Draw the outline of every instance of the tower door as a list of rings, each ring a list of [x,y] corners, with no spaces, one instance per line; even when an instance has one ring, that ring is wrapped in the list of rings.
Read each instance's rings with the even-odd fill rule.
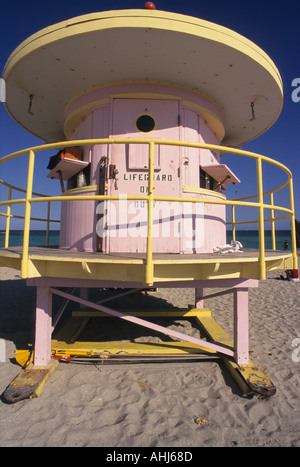
[[[147,237],[147,201],[126,201],[126,195],[146,195],[148,191],[148,156],[149,148],[148,144],[116,144],[111,146],[109,173],[109,184],[108,188],[111,195],[125,195],[121,201],[111,203],[108,215],[109,222],[108,229],[108,252],[145,252]],[[173,140],[179,140],[179,100],[133,99],[115,99],[113,103],[112,138],[164,139]],[[153,252],[179,252],[179,245],[181,214],[179,203],[161,202],[155,202],[154,207],[153,240]],[[179,196],[180,185],[179,180],[180,173],[179,148],[175,146],[155,146],[155,159],[154,194],[164,196]]]

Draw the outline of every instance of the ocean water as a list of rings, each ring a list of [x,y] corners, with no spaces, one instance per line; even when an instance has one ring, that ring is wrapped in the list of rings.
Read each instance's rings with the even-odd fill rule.
[[[46,230],[33,230],[30,232],[30,236],[29,245],[32,246],[46,246]],[[21,246],[23,243],[23,230],[11,230],[9,240],[9,246]],[[58,247],[59,243],[59,231],[49,231],[49,246],[54,247]],[[5,235],[5,231],[1,230],[0,233],[0,248],[4,247]]]
[[[258,231],[254,230],[241,230],[236,232],[236,240],[240,241],[245,248],[252,248],[257,249],[259,245],[258,235]],[[42,230],[32,230],[30,233],[30,246],[44,246],[46,243],[46,231]],[[283,250],[283,243],[287,240],[291,248],[291,232],[288,230],[278,230],[276,233],[276,250]],[[23,239],[23,231],[19,230],[11,230],[9,246],[18,246],[22,245]],[[59,243],[59,231],[49,231],[49,247],[58,247]],[[272,244],[271,231],[265,231],[265,249],[272,249]],[[2,230],[0,233],[0,247],[4,247],[5,232]],[[227,243],[230,243],[232,239],[232,231],[227,231]]]
[[[255,230],[241,230],[236,232],[236,240],[241,242],[244,248],[250,248],[259,249],[259,232]],[[286,240],[289,245],[289,250],[291,247],[291,234],[290,230],[278,230],[275,235],[276,241],[276,250],[283,250],[283,245]],[[265,232],[265,249],[272,249],[272,234],[269,230]],[[227,231],[227,243],[230,243],[232,239],[232,231]]]

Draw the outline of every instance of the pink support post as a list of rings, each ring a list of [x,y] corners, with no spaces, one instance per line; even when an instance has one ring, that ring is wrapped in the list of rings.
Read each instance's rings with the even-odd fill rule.
[[[203,295],[204,289],[203,291],[203,286],[198,285],[195,289],[195,306],[198,310],[199,309],[204,307],[204,300],[200,299]]]
[[[248,288],[238,288],[233,290],[234,296],[234,358],[238,364],[249,364],[249,330],[248,307]]]
[[[34,361],[34,365],[39,366],[46,366],[50,362],[51,356],[51,344],[52,322],[52,294],[49,287],[43,286],[37,286],[36,311],[36,319],[35,340]]]

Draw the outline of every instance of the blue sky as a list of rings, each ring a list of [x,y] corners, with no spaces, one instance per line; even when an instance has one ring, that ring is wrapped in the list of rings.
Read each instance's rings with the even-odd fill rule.
[[[195,2],[195,0],[161,0],[154,2],[157,9],[190,15],[216,23],[234,30],[256,43],[272,58],[280,72],[284,87],[284,104],[282,112],[278,120],[264,135],[245,145],[243,149],[259,153],[273,158],[287,166],[293,172],[296,218],[300,217],[300,102],[292,101],[292,93],[296,89],[291,85],[294,79],[299,78],[299,98],[300,96],[300,68],[299,57],[300,43],[298,11],[294,3],[287,2],[282,6],[278,7],[276,2],[254,0],[250,2],[233,1]],[[144,2],[136,0],[113,0],[109,2],[89,0],[81,1],[71,0],[45,2],[29,0],[23,3],[7,2],[1,5],[0,52],[0,63],[1,73],[11,52],[30,35],[47,26],[72,17],[97,11],[120,9],[143,8]],[[32,136],[15,123],[7,113],[2,103],[0,103],[0,156],[34,145],[42,144],[42,141]],[[253,194],[254,166],[247,166],[248,161],[235,156],[227,156],[223,159],[242,180],[242,184],[230,188],[226,193],[229,197]],[[53,152],[40,158],[35,171],[40,174],[33,189],[49,194],[57,194],[57,182],[46,179],[48,158]],[[16,160],[5,169],[0,165],[0,177],[11,183],[26,185],[26,161]],[[279,174],[265,167],[266,189],[270,189],[283,182]],[[274,200],[287,206],[288,201],[287,190]],[[278,228],[289,228],[288,222],[278,223]],[[0,191],[0,196],[3,200],[4,193]],[[22,226],[16,222],[14,228]],[[33,228],[44,227],[36,224]],[[2,229],[4,223],[0,223]]]

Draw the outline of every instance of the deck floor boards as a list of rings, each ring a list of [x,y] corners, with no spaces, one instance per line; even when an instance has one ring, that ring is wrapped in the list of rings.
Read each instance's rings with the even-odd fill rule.
[[[74,259],[90,261],[105,260],[114,262],[119,260],[122,261],[126,260],[133,261],[144,261],[146,258],[146,253],[112,253],[90,252],[86,252],[47,247],[29,247],[29,257],[46,257],[44,258],[56,257],[68,259]],[[207,253],[193,254],[161,253],[153,253],[153,261],[167,261],[171,260],[173,262],[205,262],[208,260],[216,260],[216,262],[228,259],[236,259],[240,260],[247,259],[259,259],[259,249],[244,249],[240,252],[232,253]],[[0,256],[9,256],[22,257],[22,246],[16,246],[18,247],[0,248]],[[265,254],[266,258],[287,257],[291,254],[289,251],[271,250],[265,250]]]
[[[264,271],[275,269],[292,269],[292,253],[289,251],[265,250],[265,266],[261,263],[258,249],[244,249],[240,252],[232,253],[175,254],[153,253],[152,265],[147,264],[145,253],[116,253],[84,252],[48,247],[30,247],[28,253],[28,263],[24,265],[22,257],[23,253],[22,245],[17,247],[0,248],[0,266],[6,266],[21,270],[22,278],[53,277],[68,279],[87,279],[110,282],[114,281],[146,284],[150,286],[154,283],[161,283],[215,279],[239,278],[256,279],[264,278]]]

